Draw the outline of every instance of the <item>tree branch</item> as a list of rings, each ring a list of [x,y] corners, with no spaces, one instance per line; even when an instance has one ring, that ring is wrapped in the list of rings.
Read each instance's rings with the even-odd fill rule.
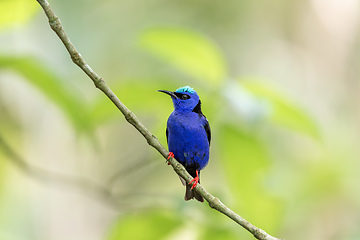
[[[37,0],[43,9],[49,21],[50,26],[62,41],[70,55],[73,62],[81,68],[91,79],[97,88],[101,90],[116,106],[122,113],[127,121],[137,129],[144,137],[147,140],[148,144],[155,148],[166,159],[169,153],[160,143],[156,137],[148,130],[145,127],[137,118],[119,99],[112,91],[101,77],[95,73],[85,61],[76,49],[65,32],[59,19],[52,10],[47,0]],[[243,227],[255,236],[254,237],[260,240],[279,240],[276,238],[271,236],[261,229],[258,228],[244,219],[227,207],[217,198],[212,195],[203,187],[199,183],[195,188],[197,192],[204,197],[209,204],[211,208],[215,209],[227,216]],[[175,172],[188,182],[189,182],[193,179],[183,166],[172,157],[169,161]]]

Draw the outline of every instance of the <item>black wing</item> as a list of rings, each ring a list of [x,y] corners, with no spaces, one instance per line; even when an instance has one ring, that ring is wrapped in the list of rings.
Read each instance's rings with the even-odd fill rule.
[[[206,132],[209,144],[210,146],[211,138],[211,131],[209,123],[205,116],[203,115],[206,121],[204,128]]]
[[[167,127],[166,130],[166,134],[167,144],[168,142],[168,138],[169,132]]]
[[[209,123],[205,116],[203,114],[201,110],[201,102],[200,99],[198,103],[193,110],[193,112],[194,112],[198,114],[205,119],[205,123],[204,128],[206,132],[209,144],[210,146],[211,136],[211,132]]]

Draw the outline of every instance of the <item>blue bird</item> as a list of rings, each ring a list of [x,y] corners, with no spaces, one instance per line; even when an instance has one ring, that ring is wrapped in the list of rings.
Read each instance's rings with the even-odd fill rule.
[[[196,192],[193,188],[200,182],[199,178],[201,170],[207,165],[209,158],[209,149],[211,138],[211,133],[209,123],[208,121],[201,111],[201,102],[199,97],[195,90],[189,86],[185,86],[178,89],[174,92],[163,90],[157,90],[160,92],[170,95],[172,99],[174,107],[174,110],[169,117],[167,123],[166,135],[169,151],[169,157],[175,157],[185,168],[194,179],[189,183],[188,185],[182,177],[179,178],[186,187],[185,199],[186,201],[194,198],[201,202],[204,201],[203,197]]]

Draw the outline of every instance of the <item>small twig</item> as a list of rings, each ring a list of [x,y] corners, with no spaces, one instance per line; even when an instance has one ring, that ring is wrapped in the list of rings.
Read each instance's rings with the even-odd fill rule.
[[[107,85],[105,81],[92,70],[82,57],[80,53],[76,50],[74,46],[65,32],[59,19],[52,10],[47,0],[37,0],[45,12],[51,27],[59,37],[65,46],[71,57],[72,61],[82,69],[91,79],[97,88],[99,88],[116,106],[122,113],[127,121],[137,129],[145,138],[150,146],[154,147],[166,159],[169,153],[160,143],[156,137],[148,130],[145,127],[137,118],[119,99],[111,90]],[[198,183],[195,189],[208,201],[210,206],[227,216],[253,234],[255,238],[262,240],[279,240],[276,238],[271,236],[264,231],[251,224],[223,204],[220,200],[209,193]],[[173,158],[172,157],[169,161],[177,174],[178,174],[188,182],[192,181],[192,178],[182,165]]]
[[[146,159],[135,163],[130,166],[126,167],[126,168],[121,170],[117,172],[108,179],[106,185],[110,188],[108,189],[112,189],[119,180],[119,179],[124,177],[128,174],[134,172],[132,171],[137,170],[141,168],[142,167],[148,166],[153,163],[154,163],[154,161],[150,159]]]
[[[79,189],[88,194],[99,199],[104,200],[109,203],[115,208],[119,207],[118,201],[109,189],[103,186],[93,183],[88,180],[78,178],[71,176],[58,173],[47,171],[31,165],[14,151],[12,147],[3,139],[0,134],[0,149],[3,149],[3,151],[14,164],[25,173],[34,178],[40,181],[45,182],[49,182],[68,186]]]

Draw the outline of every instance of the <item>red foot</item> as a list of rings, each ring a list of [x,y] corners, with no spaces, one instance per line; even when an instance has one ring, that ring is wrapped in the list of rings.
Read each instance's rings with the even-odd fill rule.
[[[167,157],[168,161],[170,158],[174,158],[174,153],[173,152],[169,152],[168,159]]]
[[[174,158],[174,156],[173,152],[169,152],[169,154],[167,160],[169,160],[170,158]],[[169,165],[171,164],[167,161],[167,164]]]
[[[189,184],[193,183],[192,188],[191,186],[191,191],[194,187],[195,189],[195,187],[198,183],[199,182],[198,171],[196,171],[196,177],[192,179],[189,183]]]

